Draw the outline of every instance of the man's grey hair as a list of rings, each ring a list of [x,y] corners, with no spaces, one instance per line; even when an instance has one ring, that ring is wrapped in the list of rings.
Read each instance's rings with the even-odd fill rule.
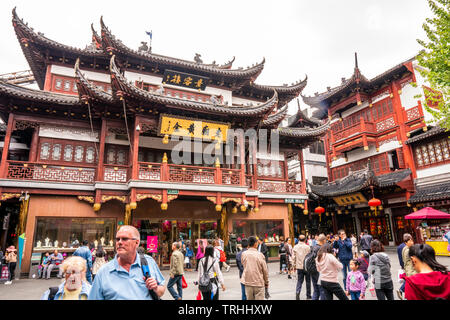
[[[133,234],[133,237],[138,240],[140,240],[140,233],[137,228],[133,227],[135,226],[128,225],[124,225],[119,228],[119,231],[124,229],[127,230],[131,230]]]
[[[324,243],[326,240],[327,239],[325,235],[323,233],[319,235],[317,241],[321,243]]]
[[[408,233],[405,233],[403,236],[403,242],[405,242],[405,243],[412,239],[413,239],[412,235]]]

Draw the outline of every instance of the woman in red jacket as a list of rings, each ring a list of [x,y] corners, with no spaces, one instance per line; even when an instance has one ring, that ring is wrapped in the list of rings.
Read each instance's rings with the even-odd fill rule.
[[[450,300],[450,275],[446,267],[437,262],[435,258],[435,252],[433,248],[426,244],[416,244],[411,247],[409,253],[415,269],[418,273],[409,277],[403,276],[406,282],[405,289],[405,298],[408,300],[434,300],[439,299]]]

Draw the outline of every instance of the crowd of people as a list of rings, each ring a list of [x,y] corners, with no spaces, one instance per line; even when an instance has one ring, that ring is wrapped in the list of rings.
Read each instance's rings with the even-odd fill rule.
[[[222,269],[229,271],[223,241],[219,238],[199,242],[196,256],[190,242],[173,242],[170,260],[169,278],[166,282],[156,262],[140,245],[140,235],[138,230],[131,226],[122,226],[116,233],[116,254],[108,263],[105,250],[99,246],[93,250],[85,240],[71,257],[65,258],[55,250],[52,254],[46,252],[40,276],[48,279],[52,270],[58,267],[58,277],[64,277],[59,287],[51,287],[43,294],[42,299],[49,300],[112,300],[121,299],[158,300],[168,290],[174,300],[183,300],[183,291],[187,285],[184,275],[186,270],[193,271],[191,260],[196,259],[196,279],[194,283],[198,288],[197,299],[218,300],[220,290],[226,290]],[[280,261],[280,273],[296,279],[295,299],[299,300],[304,283],[306,287],[306,300],[331,300],[335,297],[340,300],[364,300],[368,292],[379,300],[394,300],[393,272],[389,255],[385,254],[383,244],[370,236],[366,229],[358,241],[353,234],[349,239],[344,230],[339,230],[337,235],[320,234],[312,236],[299,235],[292,248],[290,238],[282,239],[278,249]],[[402,243],[397,250],[400,267],[396,280],[402,283],[397,295],[399,299],[413,300],[450,299],[450,275],[446,267],[436,261],[434,249],[426,244],[415,244],[411,234],[404,234]],[[262,238],[251,236],[241,239],[241,249],[236,255],[236,264],[238,269],[242,300],[261,300],[270,298],[269,290],[268,249]],[[11,245],[6,253],[10,275],[9,283],[13,280],[17,253]],[[338,278],[342,272],[342,283]]]

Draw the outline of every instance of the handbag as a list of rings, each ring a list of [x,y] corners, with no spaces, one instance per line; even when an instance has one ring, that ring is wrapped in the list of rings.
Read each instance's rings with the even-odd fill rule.
[[[401,278],[401,275],[404,274],[405,274],[405,273],[404,269],[400,269],[398,270],[397,279],[399,284],[402,284],[405,280]]]
[[[186,289],[188,286],[188,285],[185,279],[184,275],[182,275],[182,289]]]

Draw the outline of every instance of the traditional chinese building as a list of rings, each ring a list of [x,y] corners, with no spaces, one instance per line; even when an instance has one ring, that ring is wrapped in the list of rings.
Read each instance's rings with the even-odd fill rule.
[[[415,190],[414,182],[418,175],[415,156],[407,142],[408,138],[429,130],[424,122],[432,119],[422,106],[418,93],[423,96],[424,82],[417,70],[418,66],[414,59],[410,59],[393,67],[372,79],[368,79],[360,72],[355,53],[355,65],[353,74],[349,79],[342,78],[342,84],[334,88],[328,87],[326,91],[311,97],[303,97],[304,102],[314,108],[314,115],[321,119],[328,117],[331,121],[330,129],[324,138],[328,168],[329,183],[321,184],[311,184],[312,198],[316,201],[315,205],[319,205],[325,208],[325,215],[331,216],[334,233],[340,228],[345,228],[348,232],[358,233],[362,230],[366,229],[387,244],[400,243],[404,232],[409,231],[413,233],[413,225],[402,217],[412,211],[408,203]],[[369,208],[368,201],[373,198],[380,200],[380,204],[376,207]]]
[[[306,85],[306,79],[291,85],[275,86],[261,85],[254,82],[263,69],[265,61],[246,68],[232,68],[233,59],[222,65],[203,63],[197,56],[195,62],[154,54],[145,45],[136,51],[128,47],[111,33],[102,20],[100,35],[92,27],[92,44],[84,49],[74,48],[49,39],[23,22],[13,9],[13,25],[23,52],[29,64],[40,90],[35,90],[0,81],[0,114],[6,125],[0,167],[1,213],[13,206],[18,207],[16,235],[25,233],[26,239],[22,271],[26,273],[43,252],[57,248],[63,252],[73,252],[72,243],[83,239],[104,244],[107,250],[113,249],[115,230],[119,224],[132,224],[140,229],[142,245],[147,245],[147,236],[158,236],[158,262],[167,263],[172,242],[179,239],[192,240],[220,235],[226,242],[230,233],[248,236],[255,234],[275,243],[279,237],[293,235],[292,204],[301,204],[305,209],[307,196],[304,175],[295,181],[288,178],[287,163],[292,157],[301,156],[300,150],[319,140],[329,127],[329,120],[318,122],[313,126],[304,126],[296,122],[284,127],[279,126],[287,113],[287,103],[299,95]],[[280,152],[276,154],[254,148],[255,141],[245,134],[246,130],[262,128],[278,132]],[[178,164],[172,156],[174,149],[180,146],[174,138],[185,138],[184,144],[192,145],[199,141],[190,152],[180,152],[184,162]],[[24,144],[19,156],[12,152],[15,137]],[[229,149],[234,150],[231,163],[225,160]],[[212,161],[206,161],[204,154],[213,154]],[[269,134],[269,145],[277,142]],[[6,237],[3,245],[13,240]]]

